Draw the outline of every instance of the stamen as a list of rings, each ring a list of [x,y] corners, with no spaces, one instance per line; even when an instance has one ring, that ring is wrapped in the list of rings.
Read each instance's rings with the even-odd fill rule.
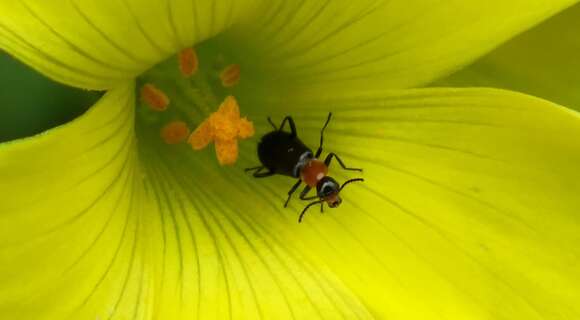
[[[141,98],[152,110],[157,111],[162,111],[166,110],[170,102],[168,96],[162,91],[152,84],[148,83],[141,88],[140,94]]]
[[[239,139],[246,139],[254,136],[255,130],[252,122],[240,114],[240,108],[234,96],[224,96],[233,92],[229,89],[240,82],[241,67],[231,57],[227,57],[220,53],[213,59],[208,55],[214,53],[212,47],[205,49],[204,44],[199,44],[194,47],[183,48],[177,54],[140,77],[138,81],[140,103],[147,106],[139,109],[137,131],[152,129],[157,138],[167,144],[173,145],[185,142],[191,145],[192,150],[202,150],[213,142],[218,162],[222,165],[232,165],[237,161],[239,152]],[[161,114],[147,110],[164,111],[171,105],[171,109]],[[193,122],[198,127],[187,127]],[[206,61],[211,65],[200,65]]]
[[[232,87],[236,85],[239,81],[240,79],[240,65],[238,64],[231,64],[224,68],[220,74],[220,78],[223,86],[226,87]]]
[[[255,132],[254,127],[252,122],[250,121],[245,117],[241,118],[238,124],[238,136],[242,139],[246,139],[254,135]]]
[[[164,141],[168,144],[177,144],[182,142],[186,139],[189,134],[189,129],[186,123],[182,121],[172,121],[166,125],[162,128],[160,134]]]
[[[222,141],[235,139],[238,133],[238,124],[240,117],[239,107],[236,100],[233,96],[227,96],[217,111],[210,115],[209,120],[214,133],[215,138]]]
[[[218,161],[221,165],[232,165],[236,162],[238,155],[238,143],[236,139],[230,140],[216,140],[215,145],[216,154]]]
[[[254,133],[253,123],[246,118],[240,118],[239,106],[236,100],[233,96],[227,96],[217,111],[211,114],[208,119],[201,123],[189,138],[189,142],[194,150],[199,150],[203,148],[212,141],[214,140],[217,157],[220,164],[225,165],[229,165],[234,164],[238,156],[238,148],[237,139],[243,139],[251,137]]]
[[[197,55],[193,48],[186,48],[181,51],[179,55],[179,67],[182,74],[186,77],[188,77],[196,73],[198,69],[198,65],[199,63]]]
[[[194,150],[200,150],[206,147],[209,143],[213,141],[213,133],[210,124],[209,119],[201,123],[190,136],[188,142]]]

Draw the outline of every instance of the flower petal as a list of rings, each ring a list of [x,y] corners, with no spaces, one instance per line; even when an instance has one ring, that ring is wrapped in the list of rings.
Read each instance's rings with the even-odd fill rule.
[[[53,79],[73,86],[92,89],[107,89],[136,76],[160,61],[184,48],[219,33],[240,19],[250,8],[254,0],[203,1],[179,0],[174,1],[160,0],[88,0],[56,1],[29,0],[25,1],[1,1],[0,12],[4,12],[0,21],[0,48],[8,52]]]
[[[0,145],[0,319],[265,319],[372,318],[365,307],[329,269],[314,264],[299,252],[289,249],[285,243],[277,241],[265,222],[271,222],[269,207],[260,197],[240,187],[247,178],[239,168],[222,169],[216,162],[214,152],[192,152],[188,145],[167,145],[156,130],[148,131],[137,125],[138,140],[134,132],[134,86],[126,84],[107,94],[83,116],[72,122],[37,136]]]
[[[452,75],[433,84],[437,86],[477,86],[496,87],[519,91],[538,96],[580,111],[580,91],[578,87],[580,80],[580,61],[577,54],[580,47],[580,40],[575,31],[578,27],[578,22],[580,18],[580,5],[576,5],[501,46],[472,65]]]
[[[138,164],[134,148],[135,142],[132,123],[134,97],[132,85],[124,85],[119,89],[108,93],[85,114],[73,122],[33,137],[0,144],[0,193],[2,197],[0,208],[0,318],[13,319],[64,319],[71,315],[77,319],[94,319],[97,314],[102,318],[110,313],[119,316],[129,307],[143,313],[146,309],[143,304],[134,304],[152,298],[140,294],[151,286],[145,277],[143,244],[135,240],[141,229],[137,206],[133,208],[131,199],[138,200],[142,195],[135,191]]]
[[[575,2],[571,0],[551,1],[538,0],[494,1],[477,1],[397,0],[385,1],[377,0],[355,1],[281,1],[269,5],[261,16],[266,17],[258,20],[247,29],[235,29],[230,41],[235,43],[230,52],[239,54],[243,70],[262,70],[263,83],[340,89],[356,87],[367,88],[398,88],[418,86],[450,72],[472,61],[511,37]]]
[[[320,130],[329,111],[333,111],[333,117],[325,133],[325,153],[336,152],[347,166],[364,168],[363,174],[342,171],[338,163],[332,163],[330,173],[341,182],[354,177],[364,177],[365,181],[347,186],[342,192],[344,200],[340,208],[320,214],[312,208],[300,226],[270,226],[282,242],[294,245],[305,255],[336,272],[378,318],[389,319],[575,319],[580,317],[580,234],[580,169],[580,117],[565,108],[528,96],[506,91],[486,89],[427,89],[402,92],[380,92],[353,94],[332,91],[314,96],[293,95],[243,103],[258,108],[253,115],[258,131],[265,132],[271,130],[265,119],[268,114],[279,120],[291,110],[301,138],[312,147],[317,147]],[[276,205],[282,204],[292,180],[273,179],[255,181],[254,191],[270,195]],[[293,200],[295,219],[305,203]],[[240,154],[251,154],[253,148],[243,147]],[[277,111],[262,109],[266,105],[278,107]],[[247,160],[248,167],[257,160]]]

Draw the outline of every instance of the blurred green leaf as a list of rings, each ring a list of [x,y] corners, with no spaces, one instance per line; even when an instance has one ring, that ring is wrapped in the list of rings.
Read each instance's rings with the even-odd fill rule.
[[[36,134],[69,121],[83,113],[100,97],[101,93],[94,91],[86,91],[69,87],[55,82],[40,74],[16,60],[4,52],[0,52],[0,142],[7,141]]]

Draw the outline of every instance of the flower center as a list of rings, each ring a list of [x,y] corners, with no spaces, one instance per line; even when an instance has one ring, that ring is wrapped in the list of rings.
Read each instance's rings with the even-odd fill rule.
[[[190,144],[193,150],[200,150],[214,142],[218,162],[223,165],[230,165],[235,163],[238,157],[238,140],[251,137],[254,133],[253,123],[240,115],[240,107],[233,92],[241,77],[241,67],[224,55],[191,48],[186,48],[174,56],[159,64],[139,77],[137,81],[138,101],[137,120],[137,130],[139,135],[144,135],[168,145]],[[158,134],[152,136],[152,131]]]

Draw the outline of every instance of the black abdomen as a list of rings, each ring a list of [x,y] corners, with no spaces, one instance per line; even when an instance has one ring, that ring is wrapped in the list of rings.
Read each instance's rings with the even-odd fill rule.
[[[304,143],[290,133],[282,131],[272,131],[262,137],[258,145],[258,156],[263,166],[276,173],[293,177],[298,177],[299,173],[294,172],[296,165],[305,153],[309,153],[310,158],[312,155],[312,151],[304,145]]]

